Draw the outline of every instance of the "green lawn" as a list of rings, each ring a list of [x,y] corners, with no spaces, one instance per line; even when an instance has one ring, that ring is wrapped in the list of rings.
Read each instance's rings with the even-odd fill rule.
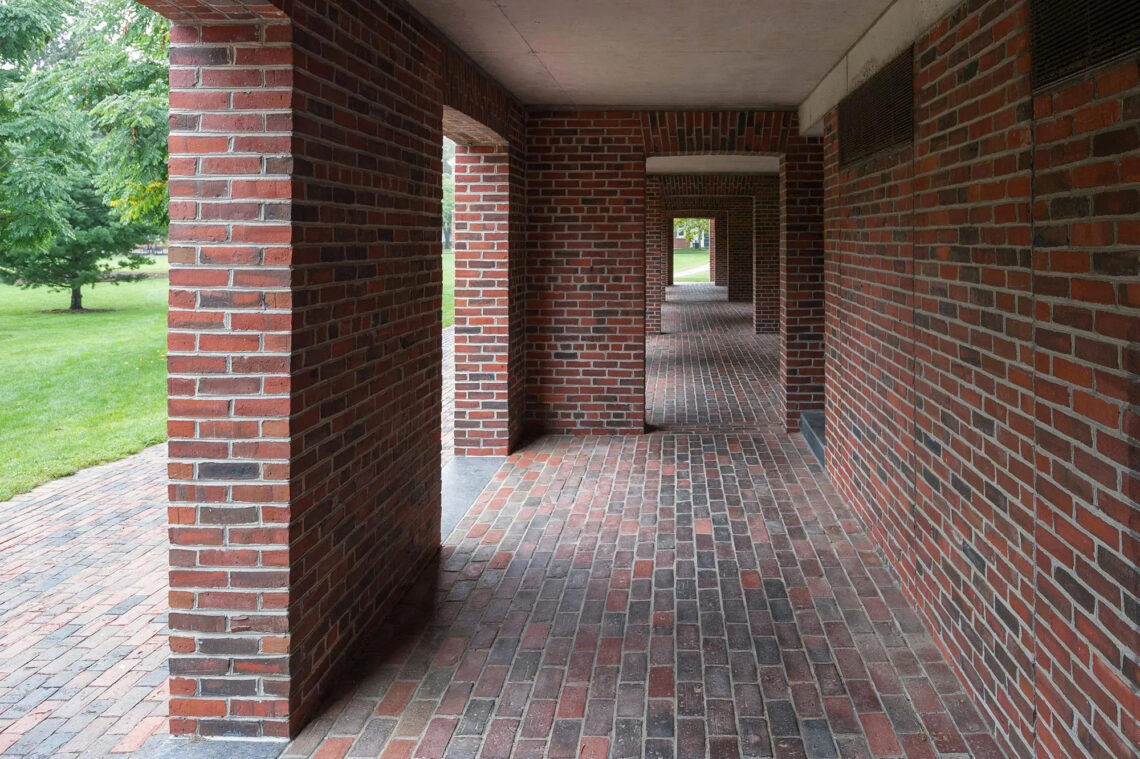
[[[454,325],[455,275],[455,258],[451,250],[445,250],[443,256],[443,294],[442,298],[443,304],[443,327]]]
[[[0,286],[0,501],[88,466],[118,459],[166,439],[165,338],[168,282],[165,277],[118,285],[105,284],[85,289],[84,306],[90,309],[113,309],[103,313],[44,313],[69,306],[69,293]],[[147,268],[165,265],[165,257]]]
[[[122,458],[166,439],[166,377],[165,356],[168,261],[159,256],[139,270],[156,278],[118,285],[106,284],[84,289],[84,307],[109,311],[78,314],[48,312],[68,307],[69,293],[0,286],[0,501],[86,467]],[[443,324],[454,324],[454,257],[448,250],[443,257]]]
[[[710,282],[708,266],[709,260],[709,250],[691,249],[678,249],[674,251],[673,266],[674,264],[674,282]],[[686,275],[680,275],[685,271],[702,265],[706,267],[703,272]]]

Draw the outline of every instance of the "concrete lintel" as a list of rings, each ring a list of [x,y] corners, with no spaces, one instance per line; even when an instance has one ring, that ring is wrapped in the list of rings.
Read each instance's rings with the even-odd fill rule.
[[[802,135],[821,135],[823,118],[840,100],[870,77],[963,0],[896,0],[856,42],[799,106],[799,122]]]
[[[780,155],[725,155],[709,154],[703,155],[652,156],[646,158],[646,173],[651,175],[676,174],[686,175],[691,174],[736,174],[779,173]]]

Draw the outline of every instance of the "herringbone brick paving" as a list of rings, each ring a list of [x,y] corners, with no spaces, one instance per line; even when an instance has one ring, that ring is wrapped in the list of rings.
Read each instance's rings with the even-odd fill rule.
[[[800,437],[766,426],[750,431],[660,432],[645,436],[546,437],[511,456],[443,547],[439,563],[373,642],[373,659],[287,750],[286,756],[484,757],[989,757],[999,755],[990,734],[852,513],[846,509]],[[679,302],[666,305],[665,323],[702,334],[695,341],[730,340],[744,346],[748,304]],[[726,381],[741,374],[715,367],[684,367],[684,361],[717,361],[717,351],[656,355],[661,343],[651,342],[650,387],[651,419],[666,419],[671,383],[653,372]],[[740,407],[738,387],[700,397]],[[675,419],[700,425],[674,396]],[[746,417],[716,408],[715,423]]]

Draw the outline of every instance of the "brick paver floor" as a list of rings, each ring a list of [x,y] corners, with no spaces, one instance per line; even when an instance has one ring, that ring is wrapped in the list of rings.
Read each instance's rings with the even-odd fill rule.
[[[779,335],[755,335],[752,326],[752,305],[745,303],[728,303],[726,288],[704,283],[690,283],[667,288],[667,299],[663,312],[663,334],[649,336],[647,342],[647,419],[651,427],[660,430],[695,432],[704,431],[753,430],[783,423],[776,405]]]
[[[167,610],[167,561],[165,491],[165,446],[156,446],[129,458],[52,482],[0,505],[0,755],[28,757],[95,757],[132,752],[164,728],[167,708],[165,615]]]
[[[167,611],[166,446],[155,446],[137,455],[64,478],[0,504],[0,757],[95,757],[127,754],[152,745],[164,735],[167,709],[165,616]],[[453,457],[452,413],[454,390],[453,328],[444,329],[442,465]]]
[[[747,367],[748,358],[761,367],[772,360],[767,342],[748,337],[748,307],[701,298],[699,291],[678,287],[680,299],[664,307],[668,335],[650,340],[650,419],[697,431],[662,431],[646,436],[544,437],[509,458],[443,548],[438,565],[368,644],[374,654],[286,752],[286,756],[353,757],[895,757],[991,757],[999,754],[984,724],[851,512],[846,509],[802,439],[771,425],[762,370]],[[677,381],[703,383],[697,393]]]

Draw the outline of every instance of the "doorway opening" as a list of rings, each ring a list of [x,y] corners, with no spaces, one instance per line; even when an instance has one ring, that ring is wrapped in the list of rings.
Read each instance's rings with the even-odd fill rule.
[[[712,257],[714,230],[714,219],[707,217],[699,218],[679,217],[673,219],[671,276],[669,284],[676,285],[691,283],[712,283],[714,278]]]

